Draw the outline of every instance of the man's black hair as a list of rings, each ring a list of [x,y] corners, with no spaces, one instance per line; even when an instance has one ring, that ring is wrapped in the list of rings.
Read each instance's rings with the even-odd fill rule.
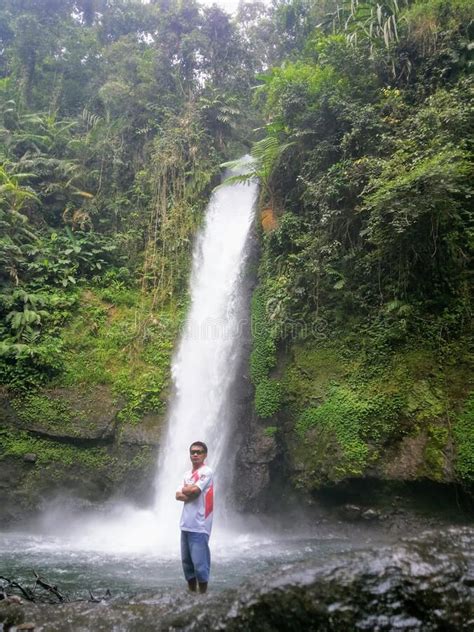
[[[189,449],[190,449],[190,452],[193,446],[198,446],[203,449],[203,450],[207,455],[208,450],[206,444],[200,441],[196,441],[192,443]]]

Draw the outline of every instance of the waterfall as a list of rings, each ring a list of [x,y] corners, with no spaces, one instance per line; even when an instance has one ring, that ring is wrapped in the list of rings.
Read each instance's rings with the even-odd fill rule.
[[[253,220],[257,184],[225,185],[215,190],[207,208],[204,225],[195,242],[190,288],[190,307],[183,333],[172,366],[172,375],[174,391],[170,404],[167,433],[161,446],[157,472],[155,510],[159,525],[166,527],[160,535],[161,544],[174,541],[182,505],[175,500],[175,492],[185,470],[190,469],[189,446],[194,441],[204,441],[208,447],[208,463],[215,471],[217,495],[223,494],[219,489],[219,480],[226,479],[226,447],[233,428],[233,412],[228,400],[231,386],[235,379],[241,352],[242,310],[242,285],[249,232]]]
[[[68,531],[67,549],[131,553],[143,552],[164,559],[178,554],[179,515],[183,505],[175,500],[175,493],[185,471],[190,468],[189,447],[194,440],[204,441],[208,447],[208,463],[215,471],[217,540],[224,541],[229,535],[228,530],[219,528],[223,523],[222,509],[227,483],[231,476],[226,448],[235,426],[234,421],[235,411],[230,396],[242,355],[242,331],[248,333],[248,318],[244,287],[248,237],[253,220],[257,189],[257,184],[224,185],[214,191],[206,211],[204,222],[195,242],[190,287],[190,305],[188,315],[172,366],[173,393],[170,401],[167,432],[161,444],[157,468],[155,503],[151,509],[141,509],[119,502],[99,514],[84,516],[76,524],[63,514],[61,507],[57,511],[49,510],[43,521],[43,527],[47,533]]]

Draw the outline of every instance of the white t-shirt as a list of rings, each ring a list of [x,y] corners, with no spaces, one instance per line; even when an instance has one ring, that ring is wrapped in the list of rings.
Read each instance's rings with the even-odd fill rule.
[[[199,496],[193,500],[183,503],[183,509],[181,517],[180,526],[181,530],[207,534],[210,535],[212,527],[213,511],[213,473],[210,467],[203,465],[195,471],[191,469],[184,474],[184,483],[178,488],[178,492],[182,490],[183,485],[195,485],[201,489]]]

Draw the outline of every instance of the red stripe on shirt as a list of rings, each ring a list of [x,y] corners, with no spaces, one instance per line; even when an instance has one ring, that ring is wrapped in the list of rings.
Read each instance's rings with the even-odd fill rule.
[[[205,500],[205,518],[207,518],[213,511],[213,486],[212,484],[206,493]]]

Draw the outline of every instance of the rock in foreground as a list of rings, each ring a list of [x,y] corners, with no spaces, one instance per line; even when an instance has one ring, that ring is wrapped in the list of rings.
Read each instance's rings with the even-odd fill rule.
[[[27,620],[36,620],[36,631],[59,632],[76,632],[113,630],[117,632],[144,632],[160,630],[226,630],[234,632],[257,631],[347,631],[362,630],[385,631],[401,630],[427,632],[436,630],[451,631],[474,630],[474,529],[464,528],[428,533],[379,550],[356,552],[318,568],[310,563],[283,566],[269,574],[260,575],[238,589],[204,597],[183,594],[175,595],[169,593],[135,599],[127,603],[91,604],[67,604],[60,606],[25,606]]]

